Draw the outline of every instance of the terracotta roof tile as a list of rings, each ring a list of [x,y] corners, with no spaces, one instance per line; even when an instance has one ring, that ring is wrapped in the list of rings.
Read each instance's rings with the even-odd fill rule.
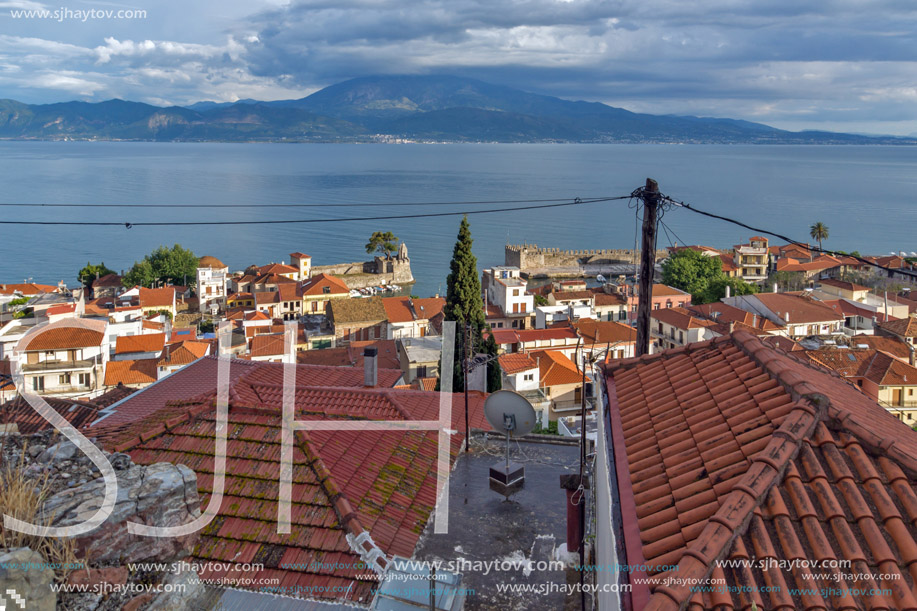
[[[299,431],[294,436],[291,506],[292,533],[279,535],[276,527],[283,391],[279,387],[272,391],[265,380],[248,381],[261,383],[255,404],[245,393],[230,393],[225,494],[217,516],[204,530],[192,556],[197,560],[264,563],[264,571],[243,577],[275,577],[282,583],[311,589],[314,597],[368,605],[376,581],[361,579],[360,556],[350,547],[345,535],[366,532],[387,555],[411,556],[436,501],[437,434],[431,431]],[[128,451],[138,465],[165,461],[185,464],[196,471],[202,507],[206,506],[214,486],[215,412],[211,394],[193,401],[191,387],[170,398],[192,400],[182,406],[174,402],[171,420],[163,426],[156,416],[131,425],[93,429],[107,448]],[[429,392],[406,390],[297,386],[295,394],[296,419],[327,420],[341,419],[434,420],[439,411],[439,396]],[[483,395],[471,393],[472,427],[488,428],[483,413]],[[453,395],[455,429],[464,416],[462,395]],[[459,454],[462,434],[451,437],[450,454],[452,461]],[[200,577],[210,579],[229,576],[216,569]],[[261,373],[247,364],[245,378],[258,378]],[[157,395],[163,406],[153,414],[162,413],[168,396]]]
[[[753,297],[770,310],[782,318],[789,313],[789,324],[811,323],[828,321],[843,320],[844,316],[830,307],[822,303],[806,297],[791,295],[784,293],[759,293]]]
[[[635,585],[631,597],[637,609],[749,608],[753,601],[761,609],[910,608],[916,605],[912,555],[917,553],[917,494],[917,435],[862,393],[853,392],[839,377],[767,346],[749,333],[738,333],[645,357],[614,362],[605,367],[614,441],[615,460],[630,466],[618,472],[628,563],[678,564],[676,575],[689,585]],[[809,568],[759,570],[714,567],[714,559],[852,559],[855,572],[893,574],[899,578],[889,597],[864,594],[875,585],[870,581],[853,584],[847,597],[816,588],[801,596],[788,588],[805,588]],[[690,579],[705,577],[718,570],[729,587],[716,595],[691,593]],[[662,577],[659,570],[649,570],[650,576]],[[676,518],[678,530],[669,524]]]
[[[709,327],[715,324],[713,321],[705,320],[694,317],[689,310],[679,307],[671,308],[659,308],[651,311],[651,318],[657,321],[665,323],[677,328],[686,330],[696,328]]]
[[[537,368],[538,366],[530,355],[523,353],[507,353],[499,356],[498,361],[503,372],[510,375]]]
[[[571,360],[561,352],[552,350],[541,350],[528,353],[530,357],[538,363],[540,374],[541,386],[546,387],[569,384],[582,384],[582,373]]]
[[[104,382],[104,386],[133,385],[149,385],[158,380],[157,359],[139,359],[137,360],[128,360],[110,361],[106,364]]]
[[[68,320],[51,323],[28,337],[24,346],[24,351],[44,351],[73,349],[100,346],[105,338],[106,322],[89,319],[79,319],[79,327],[69,326],[72,322]]]
[[[917,317],[911,316],[898,320],[894,320],[878,324],[879,328],[899,336],[911,338],[917,337]]]
[[[338,278],[329,274],[321,273],[314,276],[302,284],[302,293],[304,296],[333,295],[349,294],[350,290],[344,282]]]
[[[172,287],[167,287],[152,289],[141,287],[139,289],[139,302],[142,308],[170,308],[174,306],[175,302],[175,289]]]
[[[58,292],[59,286],[46,285],[31,283],[21,283],[19,284],[0,284],[0,295],[12,295],[16,293],[20,293],[24,296],[31,296],[48,293]]]
[[[153,333],[130,336],[118,336],[116,339],[116,345],[115,354],[121,354],[143,352],[154,352],[159,353],[164,347],[166,338],[165,333]]]
[[[387,315],[387,320],[392,323],[398,323],[411,322],[415,320],[426,320],[440,313],[445,306],[445,299],[438,298],[413,299],[406,297],[391,297],[381,299]]]
[[[31,407],[21,395],[0,405],[0,425],[12,423],[16,423],[19,434],[28,435],[43,431],[53,429],[52,425],[48,422]],[[74,427],[79,428],[95,419],[98,413],[99,407],[96,403],[89,401],[48,397],[43,397],[47,404],[52,408]]]
[[[636,330],[628,325],[623,324],[615,321],[599,321],[591,319],[581,319],[573,325],[580,336],[587,345],[593,345],[615,343],[623,343],[627,344],[636,342]]]

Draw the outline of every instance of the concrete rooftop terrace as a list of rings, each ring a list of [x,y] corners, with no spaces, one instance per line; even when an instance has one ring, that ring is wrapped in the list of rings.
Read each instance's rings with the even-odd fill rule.
[[[463,559],[482,567],[484,562],[503,561],[552,561],[555,548],[566,543],[566,492],[560,488],[560,475],[579,472],[579,447],[577,443],[559,443],[511,442],[511,460],[525,466],[525,486],[508,501],[489,488],[489,468],[504,461],[505,443],[501,437],[492,435],[487,441],[481,436],[473,436],[471,452],[461,454],[452,472],[449,491],[449,533],[434,535],[432,516],[414,552],[413,560],[446,563]],[[508,571],[463,569],[462,587],[467,589],[465,607],[469,611],[499,609],[507,610],[564,609],[580,609],[579,593],[569,596],[561,592],[542,593],[498,592],[498,584],[532,584],[538,586],[579,582],[579,573],[574,570],[530,570],[521,566]]]

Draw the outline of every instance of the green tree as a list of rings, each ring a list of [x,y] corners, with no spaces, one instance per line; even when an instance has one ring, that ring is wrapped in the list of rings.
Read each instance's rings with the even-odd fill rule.
[[[444,320],[456,322],[456,335],[453,377],[453,392],[459,392],[464,390],[463,362],[468,334],[465,325],[470,325],[472,346],[471,353],[479,352],[490,355],[497,355],[497,345],[491,337],[488,342],[483,342],[483,333],[486,328],[481,286],[476,266],[476,258],[472,251],[472,239],[467,217],[463,217],[455,245],[447,279],[446,303],[444,309]],[[488,364],[488,390],[492,392],[500,388],[497,384],[502,384],[502,374],[495,360]]]
[[[823,240],[829,239],[829,228],[821,222],[817,222],[810,226],[810,237],[813,239],[818,241],[819,249],[821,249]]]
[[[125,286],[130,287],[136,285],[151,287],[157,283],[182,285],[195,279],[199,258],[190,250],[184,248],[178,244],[174,244],[171,248],[161,246],[145,257],[142,261],[136,262],[129,272],[125,275],[122,281]]]
[[[718,257],[709,257],[697,251],[688,248],[677,251],[667,258],[662,265],[662,283],[691,293],[695,303],[703,303],[702,298],[711,282],[725,277],[722,271],[722,260]]]
[[[104,262],[94,265],[87,261],[87,265],[78,272],[78,280],[82,286],[87,287],[91,286],[92,282],[98,278],[115,272],[105,266]]]
[[[366,245],[366,253],[372,254],[377,252],[384,255],[386,259],[390,259],[392,254],[398,249],[398,238],[391,231],[383,232],[378,231],[373,233],[369,241]]]
[[[502,370],[498,361],[495,359],[487,363],[487,390],[491,393],[502,389]],[[498,347],[492,334],[487,337],[484,343],[482,352],[490,356],[496,356],[498,353]]]
[[[710,281],[705,290],[698,295],[699,300],[695,298],[695,303],[710,303],[719,301],[725,297],[727,287],[730,287],[730,294],[734,296],[754,294],[758,292],[758,286],[746,282],[739,278],[735,277],[731,278],[724,275]]]

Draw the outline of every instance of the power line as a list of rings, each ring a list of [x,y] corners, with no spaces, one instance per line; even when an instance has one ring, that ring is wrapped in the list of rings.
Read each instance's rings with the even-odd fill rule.
[[[15,225],[34,225],[97,226],[122,226],[128,228],[144,226],[201,226],[234,225],[295,224],[314,223],[331,223],[365,221],[380,221],[440,217],[507,212],[565,207],[619,200],[630,199],[630,195],[624,196],[588,199],[576,198],[559,203],[478,210],[470,210],[450,212],[361,217],[309,219],[273,220],[207,221],[161,221],[147,222],[83,221],[36,221],[0,220],[0,224]]]
[[[667,196],[663,195],[661,199],[675,206],[680,207],[701,215],[731,223],[742,227],[754,232],[775,237],[791,244],[796,245],[807,250],[834,256],[849,257],[861,263],[883,270],[892,274],[897,273],[917,279],[917,273],[888,267],[869,260],[860,256],[847,254],[815,247],[769,230],[754,227],[732,218],[719,215],[701,210],[687,203],[673,199]]]
[[[478,205],[497,205],[527,203],[568,202],[571,198],[556,198],[552,199],[481,200],[475,201],[403,202],[381,203],[313,203],[291,204],[167,204],[160,203],[118,204],[58,203],[0,203],[0,207],[58,207],[81,208],[124,208],[128,209],[147,208],[330,208],[363,207],[416,206]],[[586,201],[604,201],[602,197],[579,198]]]

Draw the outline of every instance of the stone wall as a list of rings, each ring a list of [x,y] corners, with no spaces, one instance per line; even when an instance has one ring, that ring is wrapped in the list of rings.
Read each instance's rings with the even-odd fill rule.
[[[554,248],[540,248],[535,244],[505,245],[505,265],[519,267],[523,272],[528,269],[563,268],[631,263],[639,259],[639,252],[631,249],[577,250],[565,250]],[[656,250],[656,261],[663,259],[669,254],[664,250]]]
[[[385,284],[410,284],[414,281],[406,246],[402,243],[397,254],[389,258],[376,256],[372,261],[344,263],[311,267],[313,275],[325,273],[338,277],[345,282],[349,288],[356,289]]]

